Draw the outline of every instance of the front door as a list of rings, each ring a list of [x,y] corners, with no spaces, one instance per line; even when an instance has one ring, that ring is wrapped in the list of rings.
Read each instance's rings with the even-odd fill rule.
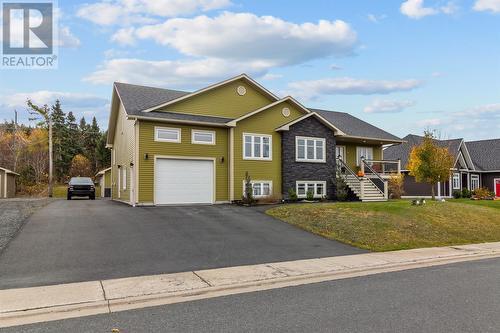
[[[500,179],[495,179],[495,195],[496,197],[500,197]]]

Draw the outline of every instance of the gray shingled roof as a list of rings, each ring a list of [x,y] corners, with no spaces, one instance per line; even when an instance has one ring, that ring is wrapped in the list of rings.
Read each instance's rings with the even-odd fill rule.
[[[186,114],[170,112],[142,112],[142,111],[156,106],[189,94],[189,92],[151,87],[121,83],[116,82],[115,85],[125,109],[128,115],[173,120],[178,120],[202,122],[220,124],[225,123],[233,119],[227,118]]]
[[[144,86],[115,82],[115,86],[126,111],[128,115],[146,117],[177,120],[195,121],[218,124],[222,124],[234,119],[218,117],[158,111],[148,112],[142,112],[142,111],[189,94],[189,92]],[[310,108],[309,110],[316,112],[332,123],[336,127],[348,135],[383,140],[388,140],[392,141],[401,139],[385,131],[359,119],[347,113],[315,109]]]
[[[309,108],[309,111],[316,112],[326,119],[343,132],[350,136],[354,136],[368,138],[374,138],[382,140],[388,140],[392,141],[401,139],[377,127],[366,122],[347,113]]]
[[[402,169],[406,169],[406,168],[412,148],[422,143],[424,137],[410,134],[402,139],[407,142],[397,145],[392,146],[385,149],[383,154],[385,159],[390,160],[394,160],[401,159],[401,165]],[[456,158],[458,154],[461,143],[463,139],[459,138],[460,139],[442,140],[435,140],[437,144],[441,147],[445,147],[449,149],[450,153]]]
[[[500,139],[491,139],[489,140],[471,141],[466,143],[467,148],[475,166],[477,170],[486,171],[500,170]]]

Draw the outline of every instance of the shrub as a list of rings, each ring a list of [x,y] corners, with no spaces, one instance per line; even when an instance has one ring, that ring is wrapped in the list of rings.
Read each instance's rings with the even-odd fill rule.
[[[245,173],[244,188],[244,194],[242,197],[242,203],[245,204],[251,205],[255,203],[256,201],[253,196],[253,187],[251,182],[251,178],[248,173],[248,172]]]
[[[466,188],[463,188],[462,191],[461,195],[463,199],[464,198],[471,198],[472,194],[473,193]]]
[[[289,188],[288,191],[288,199],[292,202],[296,202],[298,199],[297,193],[296,192],[293,188]]]
[[[336,199],[339,201],[346,201],[348,197],[348,192],[347,185],[344,179],[341,175],[340,172],[337,172],[334,179],[333,180],[335,184],[336,194]]]
[[[19,181],[22,187],[23,186],[28,187],[32,186],[36,184],[36,176],[35,171],[33,167],[29,165],[25,165],[21,170],[20,172]]]
[[[388,185],[389,193],[389,197],[395,199],[400,199],[401,197],[404,193],[404,174],[400,174],[398,175],[393,175],[389,178]]]
[[[491,196],[491,193],[488,188],[484,187],[483,187],[476,189],[473,193],[474,198],[479,199],[485,199]]]
[[[313,201],[314,199],[314,193],[311,189],[310,191],[307,191],[306,198],[309,201]]]
[[[458,199],[462,197],[462,192],[459,190],[454,190],[452,194],[455,199]]]

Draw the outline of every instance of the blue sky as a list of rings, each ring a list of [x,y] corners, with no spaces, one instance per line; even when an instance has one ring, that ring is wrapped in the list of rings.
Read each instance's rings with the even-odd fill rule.
[[[409,133],[420,134],[425,128],[438,130],[442,138],[463,137],[469,140],[500,137],[500,0],[400,0],[314,1],[162,0],[89,0],[85,2],[73,1],[59,1],[59,66],[57,70],[0,70],[0,119],[12,119],[14,109],[19,110],[21,120],[28,121],[24,103],[28,96],[40,103],[51,103],[60,97],[65,111],[73,111],[79,116],[96,116],[102,126],[106,127],[113,80],[117,81],[179,89],[192,90],[246,72],[269,89],[282,96],[290,94],[307,106],[348,112],[401,137]]]

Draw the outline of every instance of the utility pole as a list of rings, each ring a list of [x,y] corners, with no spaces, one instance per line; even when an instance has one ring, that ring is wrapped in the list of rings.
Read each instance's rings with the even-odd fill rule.
[[[13,138],[14,142],[13,143],[15,157],[14,155],[14,167],[13,165],[14,172],[17,172],[17,163],[18,159],[17,144],[17,137],[18,133],[17,128],[18,118],[18,114],[17,110],[14,110],[15,115],[14,124],[14,134]]]
[[[53,196],[53,152],[52,131],[52,118],[50,114],[48,117],[49,137],[49,181],[48,192],[48,196],[51,197]]]

